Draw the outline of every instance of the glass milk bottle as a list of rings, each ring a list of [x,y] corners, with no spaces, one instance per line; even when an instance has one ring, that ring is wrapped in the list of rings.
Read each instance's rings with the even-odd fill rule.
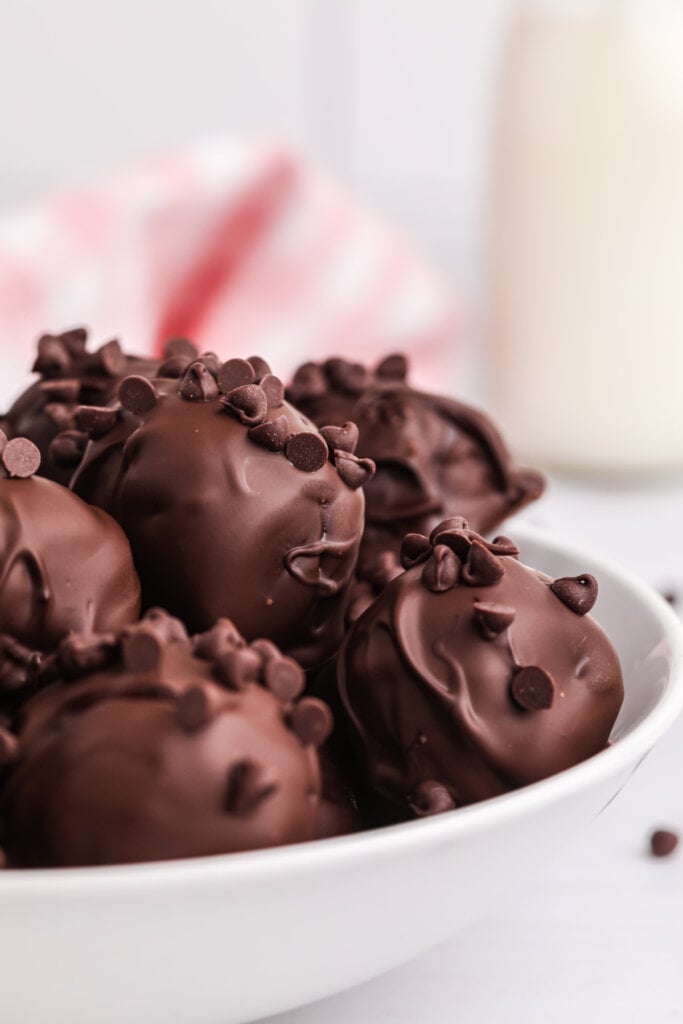
[[[683,466],[683,1],[650,0],[611,2],[527,2],[518,5],[508,33],[500,86],[494,162],[489,297],[493,409],[519,455],[542,464],[613,473],[658,471]]]

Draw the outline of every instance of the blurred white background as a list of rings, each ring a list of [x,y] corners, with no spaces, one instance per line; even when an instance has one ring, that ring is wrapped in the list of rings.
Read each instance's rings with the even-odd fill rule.
[[[466,290],[475,279],[481,232],[482,189],[485,176],[488,116],[495,79],[496,55],[510,0],[254,0],[117,0],[63,0],[50,4],[33,0],[4,0],[0,6],[0,121],[3,139],[0,167],[0,207],[29,198],[52,187],[83,180],[146,152],[220,134],[258,135],[292,142],[315,157],[406,228]]]

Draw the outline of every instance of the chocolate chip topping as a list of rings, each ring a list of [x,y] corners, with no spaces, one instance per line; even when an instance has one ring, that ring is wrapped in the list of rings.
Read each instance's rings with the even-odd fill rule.
[[[329,707],[320,700],[312,697],[306,697],[298,702],[292,711],[290,717],[290,724],[304,746],[313,746],[320,747],[331,733],[333,721]]]
[[[408,362],[405,356],[401,353],[395,353],[384,357],[377,366],[375,372],[377,377],[382,380],[386,380],[402,382],[406,379],[408,372]]]
[[[91,438],[96,439],[104,436],[115,426],[118,416],[117,410],[108,407],[88,406],[81,406],[76,413],[76,424]]]
[[[234,415],[244,424],[248,426],[254,426],[263,423],[267,416],[268,404],[266,396],[262,388],[255,384],[247,384],[233,388],[222,400],[225,409]]]
[[[34,475],[39,468],[41,459],[40,453],[35,444],[25,438],[14,438],[3,444],[0,456],[4,469],[9,477],[25,479]]]
[[[269,690],[279,699],[286,703],[293,701],[303,692],[305,681],[303,670],[299,664],[290,658],[279,657],[268,660],[264,667],[263,674],[265,683]]]
[[[407,533],[402,542],[400,555],[401,563],[406,570],[417,564],[425,561],[430,557],[432,550],[432,545],[427,537],[421,534],[415,533]]]
[[[461,577],[463,582],[471,586],[487,587],[496,583],[502,576],[505,570],[502,562],[483,541],[475,538],[471,544],[466,563],[463,567]]]
[[[320,432],[327,444],[331,452],[338,450],[354,454],[357,447],[359,435],[358,429],[355,423],[349,421],[340,426],[325,426],[320,428]]]
[[[517,670],[513,677],[511,685],[511,694],[515,702],[520,708],[530,711],[548,710],[552,707],[555,693],[555,685],[551,676],[543,669],[536,666],[526,666]]]
[[[255,379],[255,374],[253,366],[249,361],[239,358],[233,358],[223,363],[218,370],[217,379],[219,389],[222,394],[227,395],[237,388],[254,383]]]
[[[158,376],[174,379],[180,379],[196,357],[179,354],[170,357],[161,363],[158,370]]]
[[[334,463],[341,478],[351,489],[357,489],[368,483],[375,474],[375,465],[373,461],[365,458],[361,459],[349,452],[337,449],[334,453]]]
[[[285,416],[280,416],[275,419],[249,428],[248,435],[251,440],[273,452],[277,452],[284,451],[289,431],[288,423]]]
[[[563,577],[550,584],[550,589],[570,610],[578,615],[584,615],[591,611],[597,599],[598,593],[598,585],[596,579],[591,574],[583,574],[576,577]]]
[[[670,830],[658,829],[651,834],[650,839],[650,851],[653,856],[659,858],[668,857],[674,852],[678,845],[679,841],[679,837],[677,833]]]
[[[328,458],[328,451],[326,443],[319,434],[306,431],[291,435],[287,441],[285,450],[287,459],[298,469],[307,472],[315,472],[324,466]]]
[[[122,654],[123,662],[127,670],[134,673],[142,673],[156,671],[161,663],[164,639],[154,624],[143,620],[142,622],[125,633],[122,639]]]
[[[164,358],[169,359],[178,356],[186,357],[189,361],[194,361],[197,357],[199,353],[195,345],[188,338],[178,337],[169,339],[165,344],[163,351]]]
[[[326,376],[320,367],[313,363],[307,363],[298,368],[294,375],[290,389],[291,393],[291,399],[295,404],[301,401],[319,398],[327,393],[328,387]]]
[[[258,355],[253,355],[248,357],[247,361],[251,364],[254,370],[256,382],[258,382],[267,375],[272,373],[271,369],[267,361]]]
[[[118,391],[118,397],[122,407],[137,416],[141,416],[150,411],[156,405],[157,399],[155,388],[151,381],[141,375],[131,375],[121,381]]]
[[[81,461],[88,439],[88,435],[82,431],[72,430],[66,430],[57,435],[49,444],[49,455],[58,466],[68,468],[76,467]]]
[[[515,619],[515,609],[493,602],[477,601],[474,605],[474,615],[484,639],[493,640],[506,630]]]
[[[278,408],[283,405],[284,397],[284,386],[281,380],[270,372],[259,379],[259,384],[266,396],[268,408]]]
[[[214,376],[201,361],[195,360],[187,369],[182,377],[179,391],[180,397],[187,401],[200,402],[207,402],[217,397],[219,392],[218,385]]]
[[[458,583],[461,573],[461,563],[450,549],[444,546],[438,546],[433,551],[431,556],[424,566],[421,577],[424,584],[429,590],[435,593],[441,593],[449,590]]]

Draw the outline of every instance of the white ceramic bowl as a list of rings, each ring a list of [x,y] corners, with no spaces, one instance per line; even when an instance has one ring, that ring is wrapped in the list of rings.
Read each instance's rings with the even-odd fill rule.
[[[534,530],[519,526],[514,532],[525,561],[557,577],[590,570],[599,578],[600,596],[594,612],[619,650],[626,682],[626,699],[609,750],[557,776],[509,795],[429,819],[348,837],[259,852],[138,866],[26,872],[0,872],[0,1018],[4,1024],[232,1024],[275,1013],[346,988],[403,962],[477,919],[505,890],[516,889],[615,795],[657,739],[669,728],[683,705],[682,632],[677,618],[660,598],[638,580],[596,558],[587,557]]]

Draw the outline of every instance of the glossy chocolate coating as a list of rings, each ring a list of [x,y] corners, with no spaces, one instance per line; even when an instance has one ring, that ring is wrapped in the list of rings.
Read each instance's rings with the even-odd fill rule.
[[[378,555],[387,550],[398,554],[403,536],[410,531],[428,533],[445,515],[462,514],[478,532],[488,533],[507,517],[541,495],[545,483],[539,473],[517,468],[499,432],[487,416],[462,402],[414,390],[406,381],[407,364],[400,355],[386,358],[375,371],[335,358],[323,364],[306,364],[296,373],[287,393],[289,399],[320,427],[353,421],[359,429],[359,449],[377,465],[374,477],[366,487],[366,528],[361,551],[360,575],[367,578],[373,571]]]
[[[262,384],[239,384],[242,360],[230,360],[218,377],[231,393],[220,395],[214,374],[195,362],[180,380],[155,380],[156,402],[138,414],[120,408],[113,429],[90,442],[71,486],[86,500],[104,508],[116,518],[128,536],[142,584],[143,608],[161,604],[180,617],[191,631],[205,629],[219,616],[229,616],[248,639],[267,636],[307,667],[325,660],[342,639],[345,593],[353,574],[363,523],[364,500],[359,485],[373,468],[349,453],[331,453],[313,425],[278,394],[279,381],[267,374]]]
[[[593,577],[578,577],[553,588],[554,580],[518,562],[508,541],[485,542],[455,519],[435,538],[408,538],[404,546],[404,562],[413,567],[393,580],[350,630],[339,657],[339,692],[372,792],[386,818],[400,819],[469,804],[545,778],[589,757],[605,748],[623,697],[623,684],[617,655],[600,626],[585,613],[598,591]],[[584,588],[592,600],[577,601],[573,590]]]
[[[1,800],[6,852],[11,867],[99,865],[206,855],[268,847],[316,838],[321,786],[316,743],[324,741],[331,725],[330,711],[320,701],[299,697],[304,682],[302,670],[269,644],[246,645],[231,623],[222,619],[209,633],[189,639],[179,621],[157,611],[116,637],[84,635],[65,642],[45,670],[57,679],[25,705]]]
[[[45,335],[38,341],[38,350],[33,369],[40,376],[15,401],[0,423],[8,437],[22,436],[34,441],[41,454],[40,475],[68,486],[76,461],[55,462],[50,446],[57,434],[66,430],[72,431],[72,441],[84,447],[87,439],[81,432],[75,414],[80,405],[105,406],[114,398],[121,379],[130,374],[154,376],[159,365],[159,360],[123,353],[118,341],[112,340],[93,352],[86,349],[87,333],[82,327],[56,335]]]
[[[68,632],[85,630],[116,631],[137,618],[140,607],[140,588],[127,539],[117,523],[102,510],[91,507],[60,484],[36,477],[25,479],[0,478],[0,709],[14,707],[33,684],[34,672],[42,653],[51,651]]]

